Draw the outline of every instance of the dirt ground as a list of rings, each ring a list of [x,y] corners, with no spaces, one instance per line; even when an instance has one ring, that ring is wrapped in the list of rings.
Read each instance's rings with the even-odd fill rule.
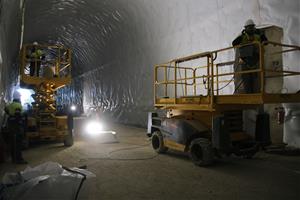
[[[188,156],[174,152],[169,152],[163,155],[157,155],[152,149],[149,141],[145,133],[145,129],[136,128],[120,125],[115,125],[111,128],[117,132],[117,143],[107,143],[103,144],[103,138],[77,138],[73,147],[66,148],[60,143],[37,145],[23,152],[25,158],[31,167],[49,161],[57,162],[68,167],[87,165],[88,170],[96,174],[96,178],[91,178],[86,181],[80,194],[79,199],[191,199],[247,199],[251,200],[266,199],[300,199],[300,156],[282,156],[260,152],[252,159],[244,159],[236,157],[230,157],[219,160],[212,166],[205,168],[197,167],[189,160]],[[5,172],[12,172],[25,169],[26,165],[13,165],[8,162],[4,164],[0,164],[0,173],[1,178]]]

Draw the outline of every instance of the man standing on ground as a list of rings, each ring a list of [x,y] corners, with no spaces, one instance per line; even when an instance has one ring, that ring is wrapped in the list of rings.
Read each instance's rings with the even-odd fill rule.
[[[22,145],[24,134],[24,120],[22,114],[22,107],[20,99],[21,96],[19,92],[15,91],[13,95],[13,102],[4,108],[6,113],[9,117],[7,123],[8,128],[9,132],[9,138],[11,150],[11,154],[12,160],[13,163],[22,164],[27,164],[27,162],[23,159],[21,149],[22,151]]]

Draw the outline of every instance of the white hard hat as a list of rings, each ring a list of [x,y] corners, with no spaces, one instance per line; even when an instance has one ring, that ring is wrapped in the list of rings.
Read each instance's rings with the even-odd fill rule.
[[[21,98],[21,94],[17,91],[14,91],[13,95],[13,99],[20,99]]]
[[[33,41],[33,45],[38,45],[38,42],[35,41],[34,43]]]
[[[252,19],[248,19],[245,23],[244,27],[252,25],[256,26],[255,25],[255,24],[253,20]]]

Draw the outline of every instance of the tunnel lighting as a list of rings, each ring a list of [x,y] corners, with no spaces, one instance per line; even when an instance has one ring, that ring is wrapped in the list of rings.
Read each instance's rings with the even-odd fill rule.
[[[103,124],[97,121],[91,121],[87,124],[86,129],[86,133],[91,136],[107,135],[111,135],[115,138],[117,134],[115,131],[105,130],[104,131],[104,127]]]
[[[92,121],[88,123],[86,127],[86,132],[91,135],[97,135],[102,133],[103,131],[103,125],[99,122]]]
[[[70,107],[71,111],[76,111],[76,107],[77,106],[73,105]]]
[[[34,95],[34,91],[30,89],[26,89],[20,88],[17,90],[20,94],[21,95],[21,99],[22,105],[25,105],[27,103],[32,104],[30,103],[34,102],[31,96],[33,93]]]

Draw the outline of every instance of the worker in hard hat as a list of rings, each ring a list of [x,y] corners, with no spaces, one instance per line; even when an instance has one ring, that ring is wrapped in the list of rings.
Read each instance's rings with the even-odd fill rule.
[[[256,26],[253,20],[251,18],[245,22],[244,29],[242,32],[237,38],[233,40],[232,45],[234,46],[241,45],[236,50],[237,53],[236,58],[237,62],[237,66],[235,66],[235,71],[241,71],[254,70],[259,68],[259,46],[252,43],[255,42],[263,43],[267,41],[267,39],[263,32],[256,28]],[[258,73],[245,73],[240,75],[236,75],[235,78],[236,88],[235,93],[258,93],[260,90],[260,86],[258,77]]]
[[[265,35],[258,29],[256,29],[256,26],[253,20],[252,19],[248,19],[250,20],[247,20],[244,26],[244,30],[242,32],[232,43],[233,46],[245,44],[256,41],[259,42],[263,42],[267,41],[267,39]]]
[[[41,61],[46,57],[41,49],[39,49],[38,44],[37,42],[34,42],[29,56],[30,58],[30,76],[37,76],[38,78],[39,74],[41,65]]]
[[[21,149],[22,151],[22,145],[24,134],[24,120],[22,110],[21,100],[21,96],[19,92],[15,91],[13,95],[13,101],[9,105],[5,107],[5,113],[9,116],[7,121],[7,125],[9,132],[9,137],[11,152],[12,163],[23,164],[27,164],[27,162],[23,159]]]

